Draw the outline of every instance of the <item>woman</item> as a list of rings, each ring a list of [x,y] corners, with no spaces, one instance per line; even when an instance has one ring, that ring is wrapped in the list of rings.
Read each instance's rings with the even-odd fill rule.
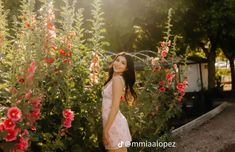
[[[109,77],[105,84],[102,94],[103,98],[102,105],[103,132],[103,142],[106,150],[110,152],[127,152],[127,147],[129,146],[132,139],[126,118],[123,116],[119,109],[120,102],[124,99],[128,99],[132,97],[133,101],[135,101],[137,96],[133,88],[135,82],[135,78],[134,63],[131,56],[130,56],[125,53],[119,53],[115,58],[110,67],[109,72]]]

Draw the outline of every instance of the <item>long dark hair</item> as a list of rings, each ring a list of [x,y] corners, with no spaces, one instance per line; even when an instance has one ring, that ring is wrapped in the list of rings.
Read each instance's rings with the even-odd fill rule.
[[[110,68],[109,69],[109,76],[107,80],[104,85],[106,85],[112,78],[114,72],[112,64],[113,64],[113,62],[118,58],[116,57],[122,56],[126,58],[127,64],[127,70],[124,71],[122,76],[123,76],[125,83],[125,88],[126,86],[125,93],[125,98],[127,102],[129,96],[127,95],[131,94],[131,95],[134,99],[133,98],[133,103],[134,105],[137,98],[137,95],[134,89],[133,88],[134,85],[136,80],[135,73],[135,69],[133,60],[131,56],[124,52],[120,52],[122,53],[117,54],[112,63],[111,64]]]

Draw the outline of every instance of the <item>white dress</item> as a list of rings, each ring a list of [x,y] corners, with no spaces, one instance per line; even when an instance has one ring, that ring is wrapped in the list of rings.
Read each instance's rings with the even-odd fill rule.
[[[132,139],[128,125],[127,121],[124,115],[122,114],[120,110],[119,110],[108,132],[109,138],[109,145],[105,145],[105,148],[108,149],[117,149],[123,147],[127,147],[129,146]],[[112,78],[106,85],[103,90],[102,93],[103,100],[102,101],[102,115],[103,127],[104,127],[108,119],[108,118],[112,103]],[[114,76],[121,79],[124,85],[124,81],[122,77],[122,76]]]

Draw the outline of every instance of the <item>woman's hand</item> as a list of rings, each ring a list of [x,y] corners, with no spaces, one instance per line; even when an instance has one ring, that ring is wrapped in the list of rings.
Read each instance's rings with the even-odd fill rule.
[[[104,130],[103,133],[103,144],[105,145],[109,145],[109,138],[108,131]]]

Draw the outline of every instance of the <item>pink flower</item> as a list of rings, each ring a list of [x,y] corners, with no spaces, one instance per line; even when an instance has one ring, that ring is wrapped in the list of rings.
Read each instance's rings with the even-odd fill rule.
[[[29,73],[34,74],[36,69],[35,64],[36,66],[36,62],[35,61],[31,62],[31,63],[28,69],[28,71]]]
[[[160,87],[162,88],[159,88],[160,93],[161,92],[165,92],[165,88],[164,87]]]
[[[175,76],[175,74],[168,73],[167,75],[166,73],[166,78],[168,81],[172,81],[172,80]]]
[[[167,56],[168,52],[165,50],[164,49],[161,53],[161,57],[164,58]]]
[[[74,120],[74,115],[73,111],[70,110],[72,109],[65,109],[63,112],[63,117],[67,119]]]
[[[70,128],[71,126],[72,120],[70,119],[64,119],[63,124],[64,127],[66,128]]]
[[[159,84],[161,86],[162,86],[166,83],[164,81],[160,81]]]
[[[31,91],[30,91],[26,92],[26,93],[24,97],[26,100],[29,100],[31,96]]]
[[[5,128],[3,123],[1,121],[0,126],[0,131],[4,130]]]
[[[25,139],[21,137],[19,140],[19,144],[18,142],[16,145],[19,151],[20,150],[27,150],[28,146],[28,139]]]
[[[28,130],[26,128],[22,133],[21,135],[24,136],[28,136],[29,134]]]
[[[15,122],[10,119],[5,119],[3,123],[4,123],[5,130],[6,129],[14,129],[16,125]]]
[[[17,129],[8,129],[7,132],[7,134],[5,138],[6,141],[11,141],[16,140],[18,133],[19,130]]]
[[[31,116],[37,119],[39,118],[40,113],[40,109],[34,109],[32,112]]]
[[[181,92],[184,92],[185,86],[185,84],[181,83],[177,83],[177,87],[176,85],[177,89]]]
[[[11,107],[10,109],[9,107],[7,114],[8,118],[14,121],[19,121],[17,120],[21,119],[22,112],[21,111],[18,107]]]

